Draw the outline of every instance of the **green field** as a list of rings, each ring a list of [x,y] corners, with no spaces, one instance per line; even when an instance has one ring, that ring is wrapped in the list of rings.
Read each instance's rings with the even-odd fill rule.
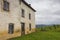
[[[59,29],[60,29],[60,28],[58,28],[57,29],[58,31],[57,32],[56,29],[53,29],[52,31],[50,28],[50,31],[41,31],[41,28],[37,28],[36,32],[34,33],[33,33],[19,37],[8,39],[11,40],[60,40],[60,34]],[[44,28],[44,30],[45,30],[45,29]],[[47,28],[47,30],[48,30],[48,29]],[[53,32],[53,30],[54,30],[54,31]]]

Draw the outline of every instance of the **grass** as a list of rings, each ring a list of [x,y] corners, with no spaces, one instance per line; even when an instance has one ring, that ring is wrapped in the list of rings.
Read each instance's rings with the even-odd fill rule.
[[[60,40],[60,32],[57,32],[53,31],[55,32],[51,31],[40,31],[40,29],[39,27],[35,33],[27,34],[29,35],[24,35],[20,37],[12,38],[8,40]]]

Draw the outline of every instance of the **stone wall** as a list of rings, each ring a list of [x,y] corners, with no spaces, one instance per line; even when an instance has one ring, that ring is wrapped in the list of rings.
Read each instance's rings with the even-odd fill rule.
[[[0,0],[0,35],[1,33],[6,34],[4,33],[8,34],[8,31],[9,23],[14,23],[14,32],[15,34],[18,30],[21,35],[21,22],[24,22],[25,24],[25,34],[31,33],[31,32],[35,31],[35,14],[33,10],[32,10],[22,2],[23,3],[19,4],[19,0],[7,0],[10,4],[10,8],[9,12],[3,10],[3,0]],[[25,11],[25,18],[22,18],[21,15],[21,9],[24,9]],[[30,32],[29,29],[29,24],[30,22],[32,26],[32,30]],[[31,13],[31,17],[32,16],[30,21],[29,19],[29,13]]]

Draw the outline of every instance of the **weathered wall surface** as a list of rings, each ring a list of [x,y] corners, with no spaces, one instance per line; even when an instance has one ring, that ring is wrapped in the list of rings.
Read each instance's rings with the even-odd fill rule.
[[[29,33],[35,31],[35,15],[34,11],[33,11],[27,6],[22,2],[23,3],[19,4],[19,0],[7,0],[10,4],[10,11],[8,12],[3,10],[3,0],[0,0],[0,33],[8,33],[9,22],[10,23],[14,23],[14,28],[15,32],[18,30],[20,30],[19,33],[21,33],[21,21],[22,22],[26,23],[25,24],[25,33],[26,35],[29,31]],[[21,15],[21,9],[24,9],[25,11],[25,18],[22,18]],[[29,24],[30,22],[32,26],[32,30],[30,32],[29,29]],[[32,16],[30,21],[29,19],[29,13],[31,13],[31,17]]]
[[[9,23],[14,23],[14,29],[19,29],[20,27],[20,22],[19,24],[20,19],[19,21],[20,15],[20,5],[18,1],[19,0],[7,0],[10,4],[10,11],[8,12],[3,10],[3,0],[0,0],[0,32],[4,32],[7,31],[8,33],[8,29]]]
[[[27,34],[28,30],[30,32],[33,32],[35,29],[35,12],[27,6],[22,2],[21,5],[21,9],[24,9],[25,11],[25,18],[22,18],[21,16],[21,22],[25,22],[25,24],[26,26],[25,25],[26,29],[25,27],[26,31],[25,33]],[[29,30],[29,23],[31,23],[32,30],[30,31]],[[31,21],[29,18],[29,14],[31,14]]]

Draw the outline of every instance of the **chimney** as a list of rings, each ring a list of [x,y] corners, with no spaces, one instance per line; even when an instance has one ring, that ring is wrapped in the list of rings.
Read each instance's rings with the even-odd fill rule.
[[[31,4],[28,5],[31,6]]]

